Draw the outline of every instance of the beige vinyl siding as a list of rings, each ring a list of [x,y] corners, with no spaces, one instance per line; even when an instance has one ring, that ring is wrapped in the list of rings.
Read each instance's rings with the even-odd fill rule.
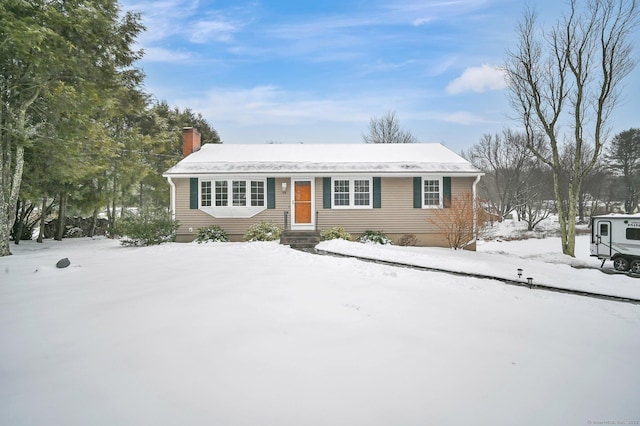
[[[433,209],[421,209],[413,207],[413,177],[404,178],[381,178],[381,209],[323,209],[323,178],[316,179],[316,206],[319,206],[318,227],[320,231],[335,226],[343,226],[349,233],[359,234],[367,230],[381,230],[388,234],[407,234],[438,233],[437,228],[426,219],[433,214]],[[462,178],[452,177],[452,198],[471,192],[474,177]]]
[[[433,213],[432,209],[413,208],[413,177],[398,178],[386,177],[381,179],[381,208],[361,209],[323,209],[323,178],[318,176],[315,180],[315,200],[317,215],[317,230],[322,231],[334,226],[341,226],[355,237],[368,229],[384,231],[396,244],[404,234],[415,234],[420,245],[447,246],[446,241],[434,225],[427,220]],[[290,212],[291,202],[291,178],[275,178],[276,209],[267,209],[250,218],[214,218],[200,209],[189,209],[189,178],[173,179],[176,189],[176,217],[180,223],[177,241],[192,241],[196,234],[198,228],[215,224],[223,228],[233,241],[241,241],[248,227],[260,221],[271,221],[284,228],[284,212]],[[452,198],[471,192],[475,177],[451,177]],[[281,191],[283,181],[287,184],[286,194]]]

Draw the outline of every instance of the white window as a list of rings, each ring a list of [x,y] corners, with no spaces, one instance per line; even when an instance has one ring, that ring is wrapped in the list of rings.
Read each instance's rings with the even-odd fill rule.
[[[228,205],[228,181],[215,181],[215,205],[219,207]]]
[[[204,206],[211,206],[211,182],[209,181],[202,181],[201,184],[201,205]]]
[[[334,208],[372,208],[372,178],[336,178],[332,180],[332,200]]]
[[[443,206],[442,202],[443,198],[442,190],[443,190],[442,178],[435,178],[425,177],[423,179],[422,192],[423,208],[442,208]]]
[[[231,179],[227,180],[201,181],[200,204],[201,207],[211,207],[212,203],[216,207],[247,207],[249,202],[251,207],[264,207],[266,198],[265,191],[265,181],[255,180],[248,180]]]
[[[348,206],[350,205],[350,180],[333,180],[333,204],[335,207]]]
[[[251,206],[265,206],[265,183],[262,181],[251,181]]]
[[[247,186],[246,181],[232,181],[232,186],[233,190],[232,194],[233,206],[246,206],[246,190]]]

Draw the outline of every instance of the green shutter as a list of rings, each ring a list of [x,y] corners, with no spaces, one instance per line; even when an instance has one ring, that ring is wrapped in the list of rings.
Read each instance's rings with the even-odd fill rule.
[[[198,178],[190,178],[190,209],[198,209]]]
[[[323,208],[327,209],[331,209],[331,193],[332,195],[331,186],[331,178],[329,177],[324,177],[323,180]]]
[[[373,177],[373,208],[381,208],[381,178],[379,177]]]
[[[413,180],[413,194],[414,208],[422,208],[422,178],[420,177],[414,177]]]
[[[452,196],[451,191],[451,177],[443,177],[443,205],[446,209],[451,207]]]
[[[275,178],[267,178],[267,209],[275,209],[276,205],[276,197],[275,182]]]

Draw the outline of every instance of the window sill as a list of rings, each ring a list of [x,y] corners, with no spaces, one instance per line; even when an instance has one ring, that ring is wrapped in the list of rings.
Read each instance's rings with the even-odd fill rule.
[[[246,207],[234,206],[232,207],[200,207],[200,210],[206,213],[215,218],[250,218],[254,216],[267,209],[267,206],[260,206]]]
[[[340,210],[364,210],[373,209],[373,207],[371,206],[335,206],[335,205],[331,207],[331,209]]]

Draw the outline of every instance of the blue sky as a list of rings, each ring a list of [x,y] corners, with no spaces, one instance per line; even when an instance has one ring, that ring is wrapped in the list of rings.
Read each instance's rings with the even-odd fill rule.
[[[146,73],[146,89],[159,100],[201,113],[219,133],[224,143],[360,143],[371,119],[395,110],[402,128],[411,132],[422,142],[440,142],[457,152],[478,142],[483,134],[499,132],[505,127],[518,128],[509,105],[500,68],[505,59],[505,50],[514,46],[516,24],[523,11],[525,2],[505,0],[401,0],[275,1],[123,0],[124,9],[141,12],[147,30],[138,40],[146,54],[140,65]],[[640,93],[640,70],[636,69],[625,81],[625,93],[611,123],[614,134],[627,128],[640,126],[638,97],[628,93]],[[533,3],[543,19],[557,17],[565,2],[542,0]]]

